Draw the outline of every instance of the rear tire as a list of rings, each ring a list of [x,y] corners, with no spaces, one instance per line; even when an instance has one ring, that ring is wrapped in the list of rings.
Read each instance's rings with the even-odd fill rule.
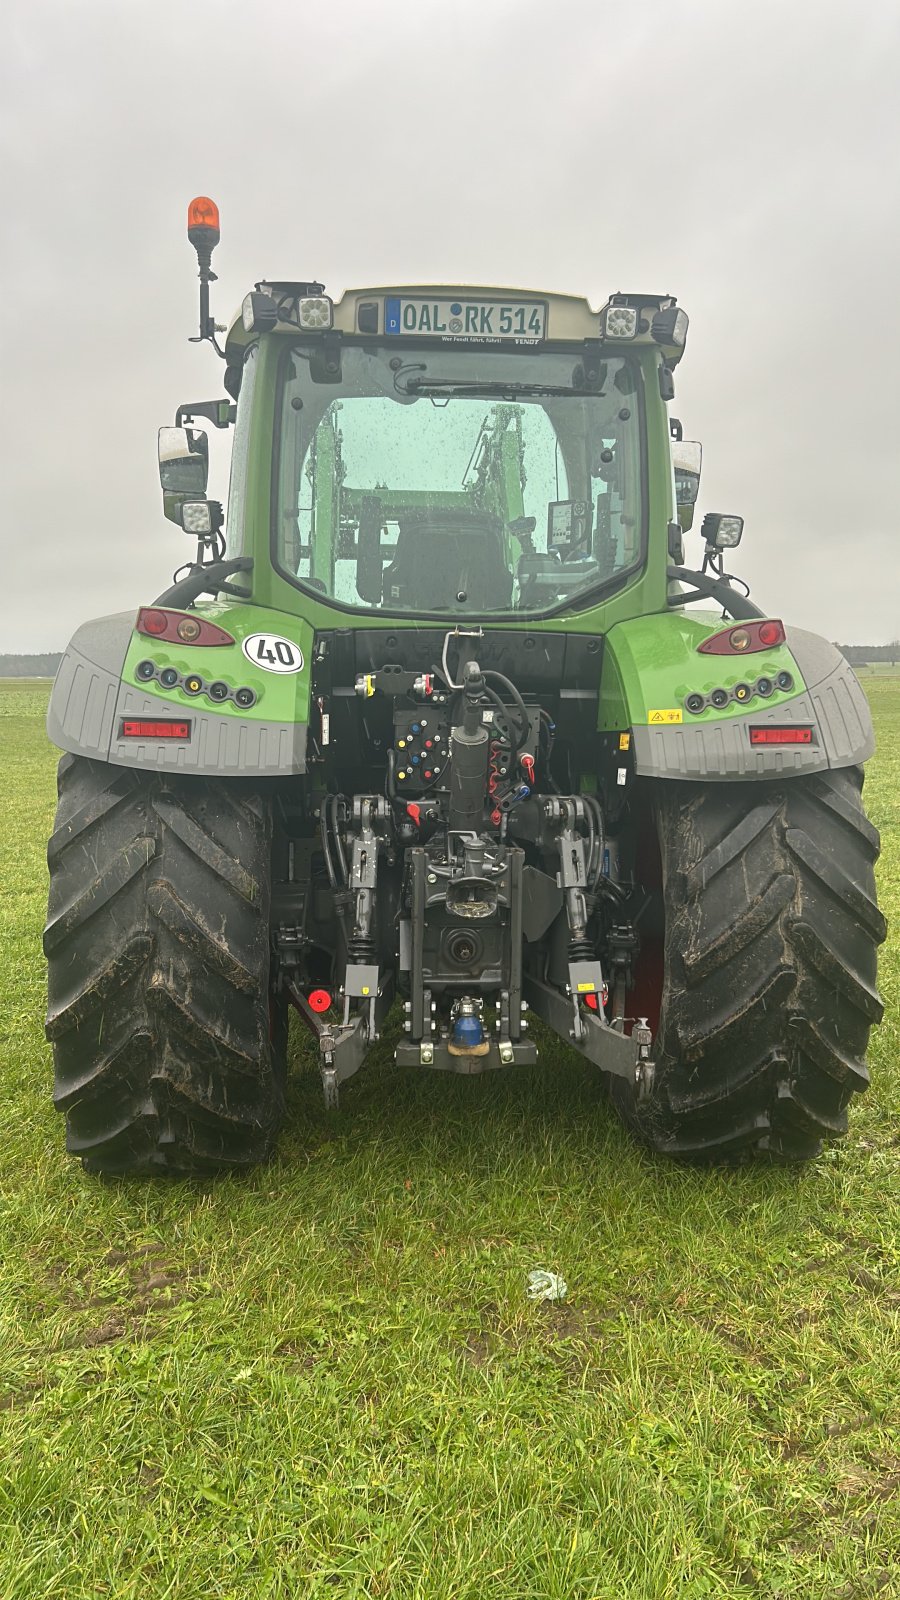
[[[874,868],[880,839],[862,811],[862,770],[845,769],[774,785],[658,785],[654,800],[665,910],[665,950],[654,1087],[642,1102],[623,1081],[613,1085],[613,1099],[627,1122],[652,1148],[693,1160],[712,1160],[750,1152],[789,1162],[805,1161],[818,1153],[823,1139],[846,1133],[848,1102],[869,1084],[865,1055],[870,1030],[884,1011],[876,987],[877,948],[887,928],[875,900]]]
[[[55,1105],[67,1117],[67,1147],[92,1172],[199,1175],[248,1167],[270,1154],[284,1109],[280,1039],[270,1017],[269,926],[271,818],[267,802],[245,785],[138,772],[66,755],[59,768],[59,805],[48,854],[51,882],[44,945],[49,967],[48,1037],[55,1053]]]

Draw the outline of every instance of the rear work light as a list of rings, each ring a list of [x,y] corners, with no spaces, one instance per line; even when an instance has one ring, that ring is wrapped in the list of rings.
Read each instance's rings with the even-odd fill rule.
[[[191,723],[183,719],[179,721],[171,720],[123,719],[120,737],[125,738],[150,739],[169,739],[189,740],[191,733]]]
[[[703,640],[697,647],[698,652],[720,655],[753,653],[769,649],[784,643],[786,637],[783,623],[778,618],[764,621],[751,621],[716,633]]]
[[[635,307],[621,306],[607,306],[601,318],[601,336],[610,339],[631,339],[636,336],[638,329],[638,312]]]
[[[135,627],[138,633],[167,642],[195,646],[219,646],[235,644],[233,636],[217,625],[202,619],[192,613],[154,608],[140,608]]]
[[[815,744],[813,726],[782,726],[767,725],[763,726],[750,726],[750,746],[797,745],[809,746]]]

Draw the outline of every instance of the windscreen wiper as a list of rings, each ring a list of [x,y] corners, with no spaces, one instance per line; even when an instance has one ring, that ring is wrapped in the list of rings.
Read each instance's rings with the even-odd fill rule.
[[[471,397],[488,396],[500,400],[519,396],[582,397],[599,398],[603,391],[578,388],[569,385],[551,385],[517,382],[507,384],[487,381],[472,383],[461,383],[457,380],[411,377],[402,388],[402,392],[427,396],[431,394],[446,396]]]

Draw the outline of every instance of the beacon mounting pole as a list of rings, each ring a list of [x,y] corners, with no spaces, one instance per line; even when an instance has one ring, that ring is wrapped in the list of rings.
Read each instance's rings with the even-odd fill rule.
[[[211,255],[220,238],[218,206],[209,197],[199,196],[191,201],[188,207],[188,238],[196,250],[199,268],[200,296],[199,334],[191,338],[189,342],[210,342],[217,353],[224,359],[226,354],[218,345],[215,335],[218,330],[209,308],[209,284],[217,279],[211,268]]]

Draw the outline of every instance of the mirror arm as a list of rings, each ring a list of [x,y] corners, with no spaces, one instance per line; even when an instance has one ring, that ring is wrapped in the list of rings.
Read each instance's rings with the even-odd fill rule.
[[[248,597],[251,591],[242,587],[230,588],[224,581],[234,573],[252,571],[254,563],[252,557],[236,557],[228,560],[212,562],[204,566],[194,566],[190,572],[167,589],[152,603],[156,606],[182,608],[189,606],[203,593],[215,594],[222,592],[243,599]]]
[[[726,579],[712,579],[708,574],[678,566],[669,565],[667,569],[668,580],[691,583],[695,592],[684,595],[670,596],[667,603],[671,607],[678,607],[702,598],[713,599],[736,620],[752,620],[766,617],[766,613],[758,608],[749,598],[737,592]]]
[[[226,429],[235,422],[237,409],[235,404],[227,400],[185,403],[178,406],[175,415],[175,426],[179,427],[201,417],[211,421],[217,429]]]

